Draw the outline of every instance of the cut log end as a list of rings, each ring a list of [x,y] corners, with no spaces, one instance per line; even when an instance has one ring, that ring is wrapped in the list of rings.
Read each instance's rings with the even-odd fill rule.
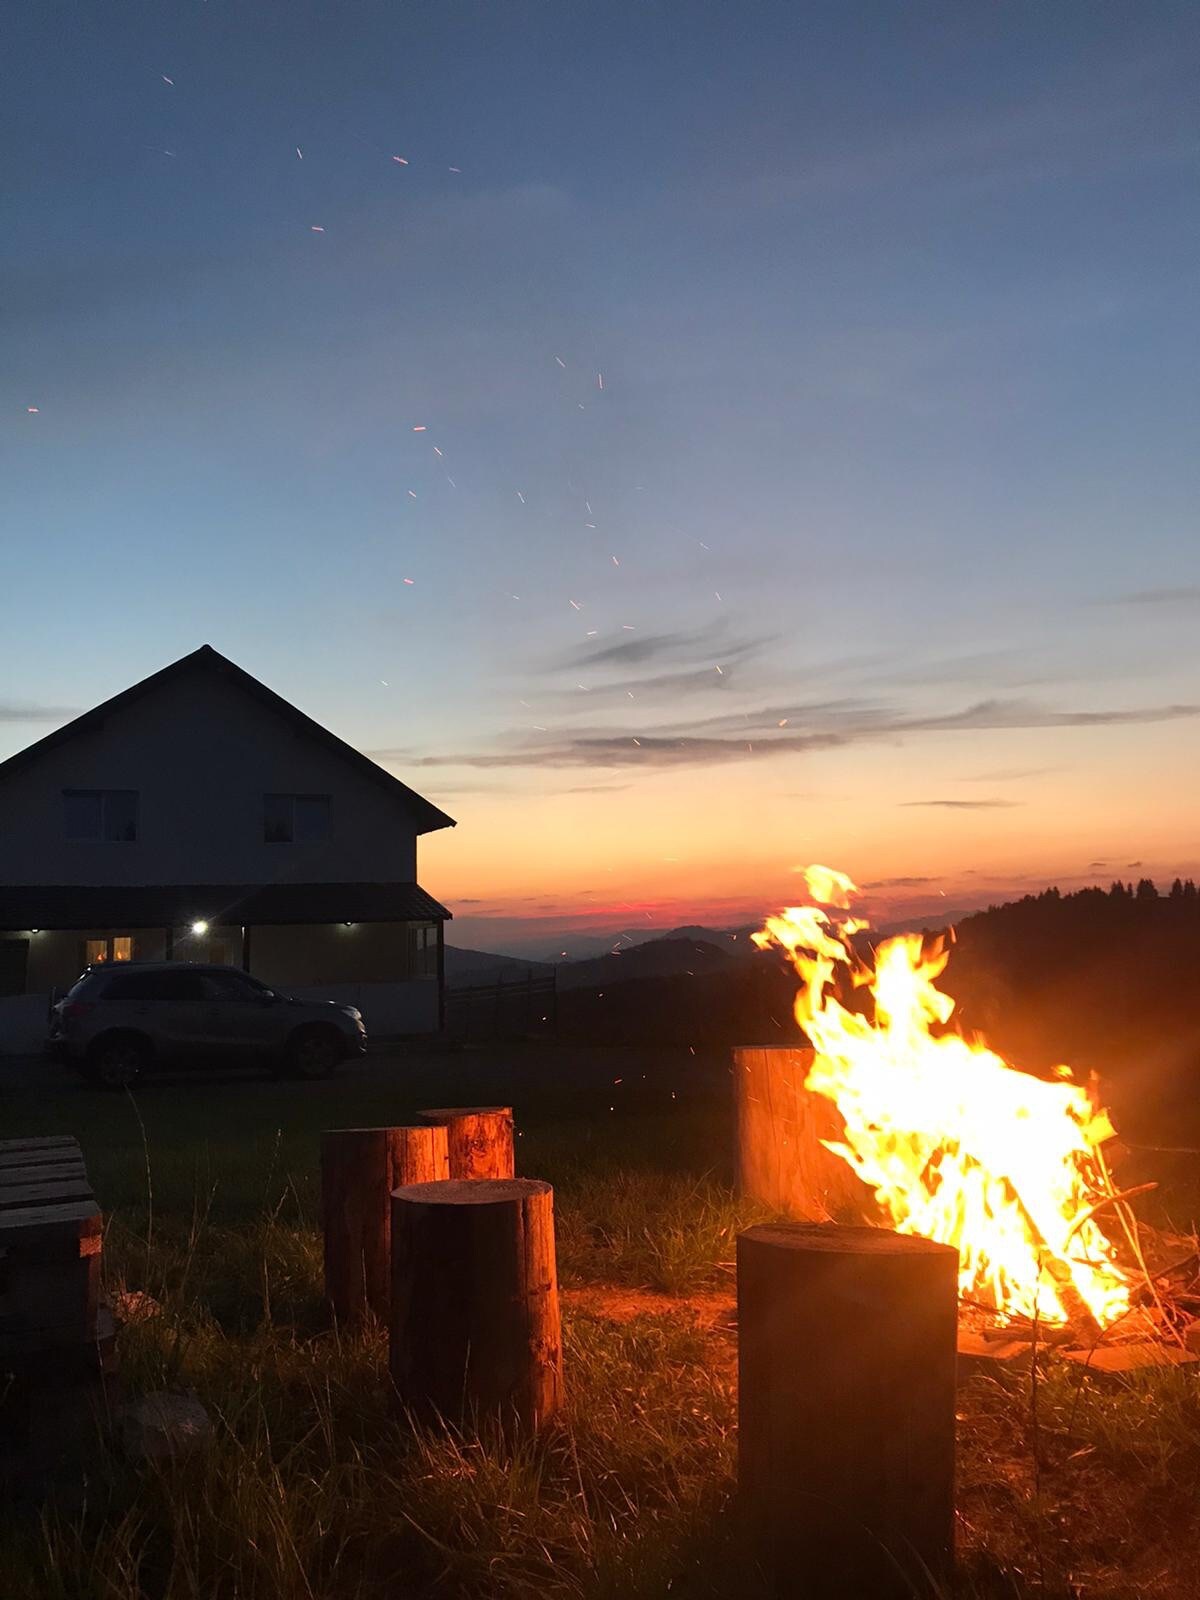
[[[537,1196],[552,1194],[552,1185],[542,1180],[513,1178],[508,1180],[488,1179],[470,1179],[415,1183],[396,1188],[393,1192],[393,1201],[403,1204],[431,1204],[440,1206],[485,1205],[505,1206]]]

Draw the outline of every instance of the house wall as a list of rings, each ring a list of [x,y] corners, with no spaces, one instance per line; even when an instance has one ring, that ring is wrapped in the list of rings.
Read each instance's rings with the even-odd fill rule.
[[[101,885],[305,882],[416,881],[416,833],[400,802],[336,754],[293,728],[271,709],[219,674],[197,671],[166,682],[112,717],[108,725],[82,733],[7,776],[0,792],[0,883]],[[138,841],[131,843],[68,841],[65,836],[63,789],[133,789],[139,792]],[[265,844],[263,837],[263,795],[269,792],[331,794],[332,837],[324,842]]]
[[[408,923],[365,923],[348,926],[341,924],[254,927],[251,934],[250,972],[261,981],[282,988],[316,984],[393,982],[413,976],[410,963]]]

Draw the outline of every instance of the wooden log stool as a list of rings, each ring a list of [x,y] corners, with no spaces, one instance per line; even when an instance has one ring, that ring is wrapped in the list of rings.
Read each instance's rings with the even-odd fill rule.
[[[957,1253],[952,1247],[875,1228],[812,1224],[753,1226],[738,1238],[737,1270],[739,1333],[739,1493],[741,1509],[756,1552],[779,1600],[914,1600],[950,1583],[953,1568]]]
[[[451,1179],[512,1179],[515,1175],[513,1116],[511,1107],[466,1107],[425,1110],[418,1113],[422,1121],[446,1127]]]
[[[835,1105],[828,1099],[803,1087],[815,1056],[811,1048],[737,1047],[733,1051],[737,1116],[737,1174],[740,1193],[786,1215],[810,1221],[872,1220],[876,1210],[871,1192],[848,1163],[821,1142],[844,1137],[844,1125]]]
[[[552,1186],[537,1180],[452,1180],[397,1188],[392,1196],[392,1279],[390,1365],[399,1405],[420,1417],[437,1417],[456,1425],[498,1423],[510,1435],[533,1435],[554,1417],[563,1402],[562,1350],[553,1225]]]
[[[401,1185],[440,1181],[449,1177],[446,1128],[425,1124],[420,1126],[337,1130],[324,1132],[321,1138],[321,1202],[324,1251],[325,1297],[340,1327],[360,1327],[370,1313],[387,1322],[390,1293],[390,1192]]]

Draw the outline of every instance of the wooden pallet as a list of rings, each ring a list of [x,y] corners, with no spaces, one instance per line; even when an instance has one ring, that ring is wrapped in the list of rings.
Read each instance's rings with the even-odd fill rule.
[[[104,1221],[90,1185],[79,1144],[72,1137],[0,1141],[0,1396],[0,1480],[25,1482],[75,1458],[84,1432],[95,1434],[96,1417],[106,1411],[111,1397],[107,1383],[116,1371],[115,1326],[99,1292]],[[92,1419],[77,1439],[63,1423],[75,1407],[78,1417]]]

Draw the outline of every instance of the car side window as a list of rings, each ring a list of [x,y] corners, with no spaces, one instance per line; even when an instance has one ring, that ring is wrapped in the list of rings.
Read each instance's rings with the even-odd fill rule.
[[[202,975],[206,998],[227,1001],[246,1002],[259,999],[264,992],[259,986],[244,978],[239,973],[224,971],[209,971]]]

